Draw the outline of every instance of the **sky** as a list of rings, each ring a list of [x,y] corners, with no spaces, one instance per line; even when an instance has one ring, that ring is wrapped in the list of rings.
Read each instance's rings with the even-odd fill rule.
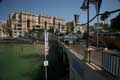
[[[32,12],[34,14],[46,14],[50,16],[56,16],[64,18],[67,21],[72,21],[73,19],[74,14],[76,14],[80,15],[79,20],[82,23],[86,23],[87,19],[87,12],[80,9],[81,6],[84,0],[0,0],[1,1],[0,4],[0,20],[7,20],[8,18],[8,14],[16,12]],[[102,2],[100,12],[101,13],[107,10],[108,11],[110,11],[120,8],[120,1],[118,0],[102,0]],[[94,5],[90,5],[90,18],[91,18],[96,15],[96,10]],[[110,16],[109,20],[117,15],[119,13],[115,13]],[[92,23],[96,22],[96,21],[95,19]]]

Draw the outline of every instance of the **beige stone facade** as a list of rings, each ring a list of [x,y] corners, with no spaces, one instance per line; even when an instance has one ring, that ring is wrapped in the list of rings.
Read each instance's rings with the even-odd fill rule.
[[[0,39],[3,38],[7,37],[8,36],[6,31],[5,27],[7,27],[7,25],[6,21],[0,21]]]
[[[53,27],[55,28],[53,29],[65,29],[65,20],[62,18],[55,17],[51,17],[47,15],[38,14],[40,15],[38,15],[26,12],[22,12],[18,13],[13,13],[9,15],[9,21],[8,19],[9,24],[12,29],[12,33],[13,37],[18,37],[19,35],[24,36],[25,33],[28,32],[34,28],[35,29],[45,29],[45,21],[46,23],[47,29],[49,29]]]
[[[74,31],[74,22],[72,21],[68,22],[66,22],[67,30],[68,34],[69,33]]]

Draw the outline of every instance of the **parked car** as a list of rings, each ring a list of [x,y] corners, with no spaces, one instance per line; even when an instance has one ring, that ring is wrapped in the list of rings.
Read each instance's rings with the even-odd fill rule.
[[[63,39],[66,45],[67,44],[74,44],[79,41],[80,38],[76,35],[78,34],[73,33],[69,33],[69,34],[64,36]]]

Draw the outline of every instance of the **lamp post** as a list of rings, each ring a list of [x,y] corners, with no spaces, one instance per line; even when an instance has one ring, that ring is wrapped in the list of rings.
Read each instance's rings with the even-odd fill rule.
[[[89,0],[84,0],[83,5],[82,4],[81,9],[86,10],[87,8],[87,27],[86,40],[86,47],[84,56],[85,62],[88,58],[89,63],[90,61],[90,55],[88,49],[89,51],[88,47],[89,49]]]
[[[86,48],[89,48],[89,0],[87,2],[87,37],[86,44]]]
[[[99,25],[99,16],[97,16],[97,41],[96,46],[97,44],[97,49],[99,46],[99,29],[98,31]],[[96,10],[97,15],[99,14],[98,2],[97,1]]]
[[[84,0],[84,1],[81,7],[82,10],[86,10],[87,8],[87,33],[86,38],[87,36],[86,43],[86,48],[89,48],[89,0]]]

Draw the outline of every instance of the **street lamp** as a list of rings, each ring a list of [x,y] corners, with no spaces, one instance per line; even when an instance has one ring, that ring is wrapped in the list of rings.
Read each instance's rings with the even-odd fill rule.
[[[95,16],[98,16],[100,8],[102,1],[103,0],[84,0],[83,5],[81,7],[82,10],[86,10],[87,8],[87,35],[86,48],[90,47],[89,46],[89,23],[91,20],[89,22],[89,5],[90,3],[95,5],[97,6],[96,7],[97,15]],[[97,17],[97,22],[99,22],[99,19]],[[93,17],[92,21],[94,19]],[[98,5],[96,5],[96,4],[97,4]]]
[[[89,48],[89,0],[85,1],[87,0],[84,0],[84,1],[81,7],[79,7],[83,10],[86,10],[87,8],[87,35],[86,44],[86,48]]]

